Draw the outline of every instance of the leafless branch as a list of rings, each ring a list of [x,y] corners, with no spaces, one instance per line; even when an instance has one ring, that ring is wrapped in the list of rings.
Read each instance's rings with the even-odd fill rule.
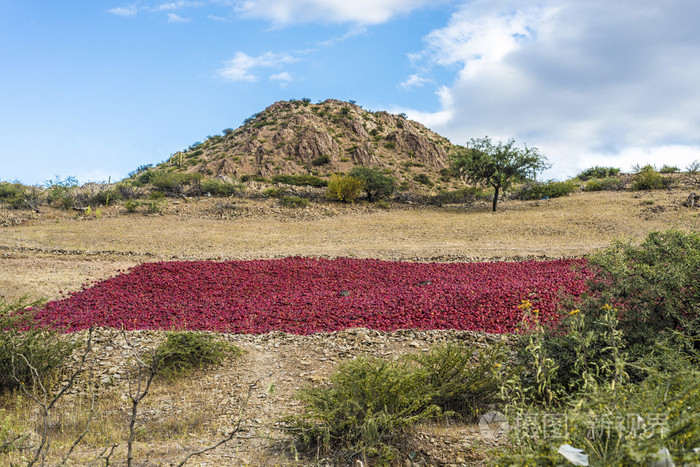
[[[229,435],[215,444],[192,453],[185,457],[181,463],[176,467],[182,467],[189,459],[193,457],[215,449],[229,441],[237,437],[237,433],[240,431],[243,418],[243,413],[250,399],[252,392],[257,386],[260,380],[259,379],[249,385],[246,398],[239,409],[237,424]]]

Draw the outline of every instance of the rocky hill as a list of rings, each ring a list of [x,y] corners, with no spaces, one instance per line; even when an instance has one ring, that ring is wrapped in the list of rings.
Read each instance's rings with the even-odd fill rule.
[[[279,174],[312,174],[322,177],[335,173],[347,173],[356,165],[365,165],[379,168],[396,179],[397,183],[405,187],[440,188],[451,188],[454,181],[440,180],[448,166],[449,155],[457,149],[450,141],[415,121],[407,119],[405,115],[394,115],[384,111],[376,112],[368,111],[353,103],[330,99],[316,104],[305,99],[277,102],[247,119],[240,128],[224,130],[224,135],[210,136],[204,141],[175,154],[167,161],[160,163],[159,168],[170,171],[199,172],[207,176],[225,176],[238,179],[244,176],[269,178]]]

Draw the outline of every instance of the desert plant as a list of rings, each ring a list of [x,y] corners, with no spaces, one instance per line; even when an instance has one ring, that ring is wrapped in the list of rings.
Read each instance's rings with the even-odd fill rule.
[[[237,191],[237,186],[233,183],[222,180],[208,179],[201,182],[200,187],[202,193],[207,194],[214,196],[229,196],[234,195]]]
[[[299,186],[326,187],[327,186],[327,182],[314,175],[308,174],[286,175],[279,174],[272,177],[272,182],[277,183]]]
[[[578,174],[576,178],[582,181],[587,181],[593,179],[598,179],[617,176],[620,172],[620,168],[608,167],[594,166],[583,171]]]
[[[332,161],[331,160],[330,156],[326,155],[322,155],[312,160],[312,165],[315,166],[319,166],[328,164]]]
[[[239,354],[240,350],[231,344],[216,339],[214,335],[187,331],[168,333],[165,342],[157,348],[152,358],[151,366],[157,368],[158,373],[165,376],[179,376],[185,374],[193,369],[218,364],[226,357]]]
[[[354,177],[334,174],[328,183],[328,188],[327,193],[329,198],[345,202],[353,202],[359,197],[364,187],[363,182]]]
[[[47,181],[45,184],[46,188],[47,204],[52,204],[57,201],[66,209],[72,208],[75,202],[73,190],[78,186],[77,178],[70,176],[62,180],[58,175],[55,179]]]
[[[280,198],[280,205],[287,207],[297,208],[300,207],[306,207],[309,203],[308,199],[306,199],[296,196],[284,196]]]
[[[569,337],[574,349],[575,364],[577,368],[575,391],[561,393],[562,403],[555,409],[549,407],[541,408],[531,400],[509,401],[505,407],[512,429],[508,433],[511,443],[495,452],[497,465],[562,465],[564,444],[581,448],[587,460],[591,465],[673,465],[671,459],[694,466],[700,459],[700,452],[694,449],[700,442],[700,373],[697,369],[698,355],[686,337],[675,335],[651,345],[644,359],[635,363],[625,358],[622,330],[617,326],[616,311],[608,305],[600,316],[600,329],[587,328],[590,321],[582,316],[579,310],[572,314],[573,325]],[[625,377],[627,367],[636,367],[645,377],[637,383]],[[658,464],[661,451],[666,461]],[[600,338],[601,347],[590,337]],[[530,356],[533,360],[542,352]]]
[[[659,169],[659,173],[665,174],[676,173],[680,172],[680,169],[676,166],[672,166],[665,164]]]
[[[591,319],[596,320],[607,303],[621,309],[620,322],[625,334],[625,341],[634,355],[643,355],[648,347],[661,335],[675,330],[690,338],[697,337],[700,332],[700,234],[670,230],[665,232],[651,232],[639,247],[624,241],[616,241],[608,248],[590,257],[590,267],[597,273],[589,282],[590,291],[571,306],[586,312]]]
[[[41,378],[37,381],[47,387],[63,366],[65,362],[77,344],[71,344],[65,340],[59,339],[56,331],[32,326],[34,314],[41,305],[42,301],[31,301],[24,297],[12,302],[0,301],[0,359],[0,392],[16,389],[23,385],[30,386],[35,382],[35,378]]]
[[[484,349],[480,349],[452,344],[447,344],[432,349],[428,353],[411,356],[411,360],[419,365],[421,375],[426,385],[432,393],[432,402],[446,412],[452,412],[467,417],[474,417],[497,401],[500,390],[499,377],[495,371],[506,362],[505,346],[497,345]]]
[[[139,206],[140,207],[142,203],[137,200],[129,199],[125,202],[124,206],[127,212],[131,213],[136,212]]]
[[[583,185],[582,190],[587,192],[600,191],[618,191],[623,189],[626,187],[627,183],[625,179],[620,177],[610,176],[612,177],[600,178],[602,179],[594,178],[590,179]]]
[[[286,191],[284,189],[280,188],[268,188],[262,191],[262,195],[267,198],[280,198],[286,195]]]
[[[199,173],[170,173],[159,171],[147,172],[150,173],[148,183],[159,191],[171,196],[181,196],[184,192],[184,187],[198,182],[204,177]]]
[[[378,199],[386,198],[392,195],[396,189],[396,183],[394,179],[382,173],[380,170],[364,166],[357,166],[350,171],[349,176],[356,178],[364,183],[364,191],[366,192],[368,201],[372,202]]]
[[[240,181],[243,183],[250,182],[248,181],[260,182],[264,183],[269,181],[267,179],[259,175],[245,174],[240,176]]]
[[[154,199],[147,203],[147,212],[151,214],[156,214],[161,213],[164,209],[164,205],[162,201],[157,199]]]
[[[5,182],[0,182],[0,199],[9,205],[12,209],[31,209],[38,212],[38,208],[40,204],[43,192],[38,186],[28,186],[17,182],[13,183]]]
[[[543,183],[539,183],[535,182],[526,184],[518,189],[513,195],[514,198],[524,200],[529,200],[560,197],[570,195],[577,187],[573,180],[569,180],[564,182],[550,181]]]
[[[108,206],[122,199],[121,192],[115,189],[109,188],[102,188],[92,195],[89,199],[88,204],[93,206],[98,205]]]
[[[635,175],[633,180],[632,189],[635,190],[649,190],[669,188],[673,182],[670,179],[665,177],[661,174],[651,165],[647,165],[640,168],[635,167]]]
[[[401,430],[421,421],[440,415],[440,409],[432,403],[432,394],[421,379],[405,363],[360,357],[356,359],[342,363],[333,375],[329,386],[308,386],[301,391],[299,396],[306,406],[304,413],[287,419],[288,426],[295,435],[299,446],[306,451],[313,448],[332,457],[343,457],[347,460],[357,456],[378,457],[380,462],[388,462],[396,453],[391,446],[392,440],[400,436]]]
[[[413,180],[419,183],[427,186],[432,187],[434,184],[428,175],[424,173],[422,173],[414,175]]]

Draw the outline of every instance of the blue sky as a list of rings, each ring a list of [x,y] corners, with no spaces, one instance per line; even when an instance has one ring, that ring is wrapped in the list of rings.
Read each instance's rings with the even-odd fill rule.
[[[230,127],[237,128],[245,118],[278,100],[295,98],[355,100],[366,109],[404,112],[460,145],[485,135],[538,147],[554,165],[544,176],[563,179],[591,165],[612,165],[628,171],[634,163],[685,166],[700,157],[700,61],[700,2],[685,0],[648,1],[508,0],[441,1],[417,0],[223,0],[164,1],[78,0],[69,2],[0,0],[0,175],[0,179],[37,183],[56,177],[76,176],[81,182],[123,178],[139,165],[160,162],[175,152]]]

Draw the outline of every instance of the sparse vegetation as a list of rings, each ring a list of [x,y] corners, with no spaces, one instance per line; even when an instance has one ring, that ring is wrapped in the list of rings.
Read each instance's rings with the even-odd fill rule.
[[[222,180],[212,179],[208,179],[202,181],[200,185],[201,192],[213,196],[231,196],[237,193],[238,189],[237,185],[231,182],[226,181]]]
[[[217,339],[214,335],[206,334],[199,332],[182,331],[168,333],[165,342],[156,349],[151,363],[156,366],[159,374],[168,377],[176,377],[185,375],[192,370],[207,366],[220,364],[225,358],[240,354],[240,350],[231,344]]]
[[[364,187],[364,183],[358,179],[349,175],[345,176],[334,174],[329,181],[327,193],[329,198],[344,202],[353,202],[359,197]]]
[[[320,166],[328,164],[332,161],[331,160],[330,156],[326,155],[322,155],[312,160],[312,165],[315,166]]]
[[[569,180],[564,182],[554,181],[550,181],[543,183],[528,183],[520,187],[512,196],[517,199],[530,200],[555,198],[568,195],[578,188],[574,181]]]
[[[323,187],[327,187],[327,182],[319,177],[309,174],[302,174],[298,175],[275,175],[272,179],[272,183],[278,183],[290,185],[301,186]]]
[[[57,331],[48,329],[33,327],[33,310],[42,305],[41,301],[29,301],[26,297],[12,302],[0,301],[0,394],[9,391],[18,389],[23,384],[29,386],[40,383],[46,387],[52,386],[57,375],[76,346],[58,338]]]
[[[611,176],[612,177],[600,178],[602,179],[594,178],[590,179],[582,186],[583,190],[588,192],[608,190],[614,191],[618,191],[623,189],[626,187],[627,183],[624,178]]]
[[[284,196],[280,198],[280,203],[282,206],[294,208],[306,207],[309,203],[308,199],[306,199],[296,196]]]
[[[380,170],[365,166],[357,166],[350,171],[349,176],[353,177],[363,182],[368,201],[373,202],[373,201],[389,197],[393,194],[396,189],[396,184],[394,179],[382,173]]]
[[[672,180],[666,177],[657,171],[653,165],[646,165],[642,167],[636,167],[632,185],[632,189],[637,191],[645,190],[668,189],[672,184]]]
[[[576,178],[582,181],[586,181],[592,179],[601,179],[611,177],[616,177],[620,172],[620,168],[608,167],[594,166],[583,171],[578,174]]]

